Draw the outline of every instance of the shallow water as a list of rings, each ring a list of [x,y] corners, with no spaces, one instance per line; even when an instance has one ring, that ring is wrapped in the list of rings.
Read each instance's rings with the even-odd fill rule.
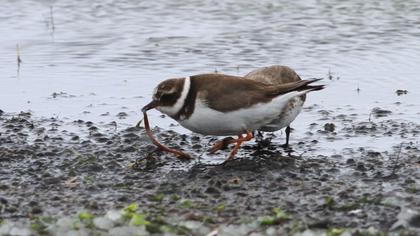
[[[156,84],[167,78],[215,71],[236,75],[243,75],[258,67],[274,64],[281,64],[293,67],[303,78],[323,77],[328,87],[323,91],[310,94],[305,106],[310,107],[316,103],[316,109],[305,109],[292,126],[296,129],[292,137],[292,143],[306,138],[311,123],[324,124],[334,122],[334,116],[355,114],[351,119],[359,121],[369,121],[372,108],[379,107],[392,111],[391,115],[380,119],[400,119],[406,121],[417,121],[420,114],[420,72],[418,65],[420,58],[419,38],[420,8],[417,1],[354,1],[350,2],[332,1],[279,1],[144,1],[37,1],[24,0],[20,1],[2,1],[0,9],[0,32],[3,36],[0,46],[0,109],[11,112],[30,110],[37,116],[56,117],[70,121],[80,119],[107,123],[115,120],[121,125],[134,125],[141,115],[140,108],[147,103]],[[328,152],[341,152],[341,148],[365,146],[383,150],[407,141],[416,141],[418,137],[411,137],[406,140],[372,137],[350,137],[331,145],[327,138],[318,145]],[[150,113],[152,125],[188,132],[181,128],[169,127],[174,122],[155,111]],[[22,63],[18,69],[16,61],[16,44],[19,44]],[[328,110],[333,115],[322,117],[319,110]],[[407,90],[407,94],[399,96],[394,92],[398,89]],[[310,139],[319,139],[316,135]],[[282,136],[277,142],[283,142]]]

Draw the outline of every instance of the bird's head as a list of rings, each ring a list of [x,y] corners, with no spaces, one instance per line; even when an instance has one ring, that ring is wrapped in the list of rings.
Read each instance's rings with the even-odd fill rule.
[[[179,100],[185,100],[186,95],[189,89],[189,78],[181,78],[177,78],[175,79],[169,79],[164,81],[157,85],[157,86],[154,90],[152,100],[151,102],[142,108],[142,112],[145,112],[151,109],[155,108],[160,111],[170,116],[174,116],[182,107],[184,101]]]

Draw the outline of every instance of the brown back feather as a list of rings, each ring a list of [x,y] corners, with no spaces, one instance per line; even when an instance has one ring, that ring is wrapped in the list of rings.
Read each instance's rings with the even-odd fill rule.
[[[274,65],[253,70],[245,76],[245,79],[249,79],[269,84],[283,84],[297,81],[301,80],[301,79],[297,73],[292,69],[290,67],[278,65]]]
[[[248,80],[241,77],[218,74],[203,74],[201,75],[191,76],[191,84],[195,91],[197,98],[202,100],[211,108],[222,112],[226,112],[248,107],[260,103],[266,103],[270,101],[274,98],[280,95],[288,92],[297,90],[298,91],[309,89],[308,84],[314,81],[303,80],[279,85],[267,84],[252,80]],[[218,99],[210,99],[210,98],[218,97]]]

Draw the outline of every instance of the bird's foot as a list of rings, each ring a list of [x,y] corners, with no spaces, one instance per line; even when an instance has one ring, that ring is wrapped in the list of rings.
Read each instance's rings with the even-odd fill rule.
[[[287,143],[283,144],[279,146],[282,147],[284,149],[289,149],[290,147],[291,146]]]
[[[292,155],[290,154],[294,152],[294,151],[292,147],[288,144],[285,144],[281,145],[281,146],[288,155]]]
[[[232,150],[229,156],[226,160],[225,162],[233,159],[236,154],[238,151],[240,147],[243,142],[250,141],[253,137],[253,136],[252,132],[247,131],[247,133],[245,137],[243,137],[241,133],[241,135],[238,135],[238,139],[235,140],[236,144],[234,148]]]
[[[237,141],[233,138],[231,137],[227,137],[221,140],[216,141],[216,143],[207,151],[212,154],[218,151],[219,150],[223,150],[227,148],[229,144],[235,143]]]
[[[264,136],[263,132],[258,130],[257,132],[256,130],[256,134],[255,137],[256,141],[258,141],[263,140]]]

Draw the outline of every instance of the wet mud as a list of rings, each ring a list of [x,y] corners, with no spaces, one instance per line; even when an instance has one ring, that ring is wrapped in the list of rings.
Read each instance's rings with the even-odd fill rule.
[[[0,235],[146,235],[150,234],[219,235],[329,235],[418,235],[420,226],[419,175],[420,92],[418,39],[420,35],[418,16],[418,1],[191,1],[72,1],[7,1],[0,9],[0,28],[4,33],[0,47],[0,120]],[[195,157],[190,161],[180,161],[172,155],[156,151],[142,128],[132,128],[141,115],[140,108],[149,102],[154,87],[164,79],[213,72],[242,76],[260,67],[278,64],[286,65],[296,70],[301,78],[324,78],[325,90],[309,95],[302,112],[292,124],[291,148],[286,150],[280,147],[284,142],[284,132],[266,133],[256,141],[248,142],[240,150],[235,161],[220,166],[228,155],[229,149],[210,156],[207,151],[217,138],[193,135],[168,118],[155,111],[150,112],[151,127],[158,140],[171,147],[181,149]]]
[[[420,165],[419,137],[420,124],[389,119],[365,121],[353,121],[350,117],[320,110],[321,117],[317,123],[311,124],[312,129],[305,139],[294,141],[293,151],[284,151],[276,141],[270,141],[270,134],[265,134],[258,141],[244,145],[235,160],[222,164],[229,151],[220,151],[213,155],[202,156],[215,140],[214,137],[180,134],[154,127],[153,131],[159,140],[166,145],[186,151],[195,158],[190,161],[177,160],[173,155],[160,152],[150,142],[143,128],[119,127],[117,123],[101,124],[81,120],[65,121],[54,118],[40,118],[24,112],[17,114],[0,112],[0,232],[10,233],[14,222],[25,225],[50,216],[56,224],[63,217],[76,216],[82,212],[88,212],[96,217],[107,215],[111,209],[123,209],[134,203],[154,227],[146,225],[143,234],[169,232],[160,226],[170,223],[182,228],[172,228],[171,234],[204,235],[213,231],[221,235],[231,235],[232,231],[244,235],[297,235],[318,232],[346,232],[351,235],[386,232],[397,234],[415,235],[420,232],[420,196],[419,192]],[[336,145],[341,139],[390,136],[401,139],[401,143],[381,152],[367,148],[342,148],[340,154],[322,155],[319,145]],[[92,228],[86,227],[87,232],[93,231],[99,234],[112,234],[110,228],[102,229],[97,224]],[[43,222],[44,231],[28,226],[28,232],[51,234]],[[123,233],[129,235],[131,228],[124,228]],[[389,113],[377,110],[382,116]],[[193,226],[184,223],[194,222]]]

